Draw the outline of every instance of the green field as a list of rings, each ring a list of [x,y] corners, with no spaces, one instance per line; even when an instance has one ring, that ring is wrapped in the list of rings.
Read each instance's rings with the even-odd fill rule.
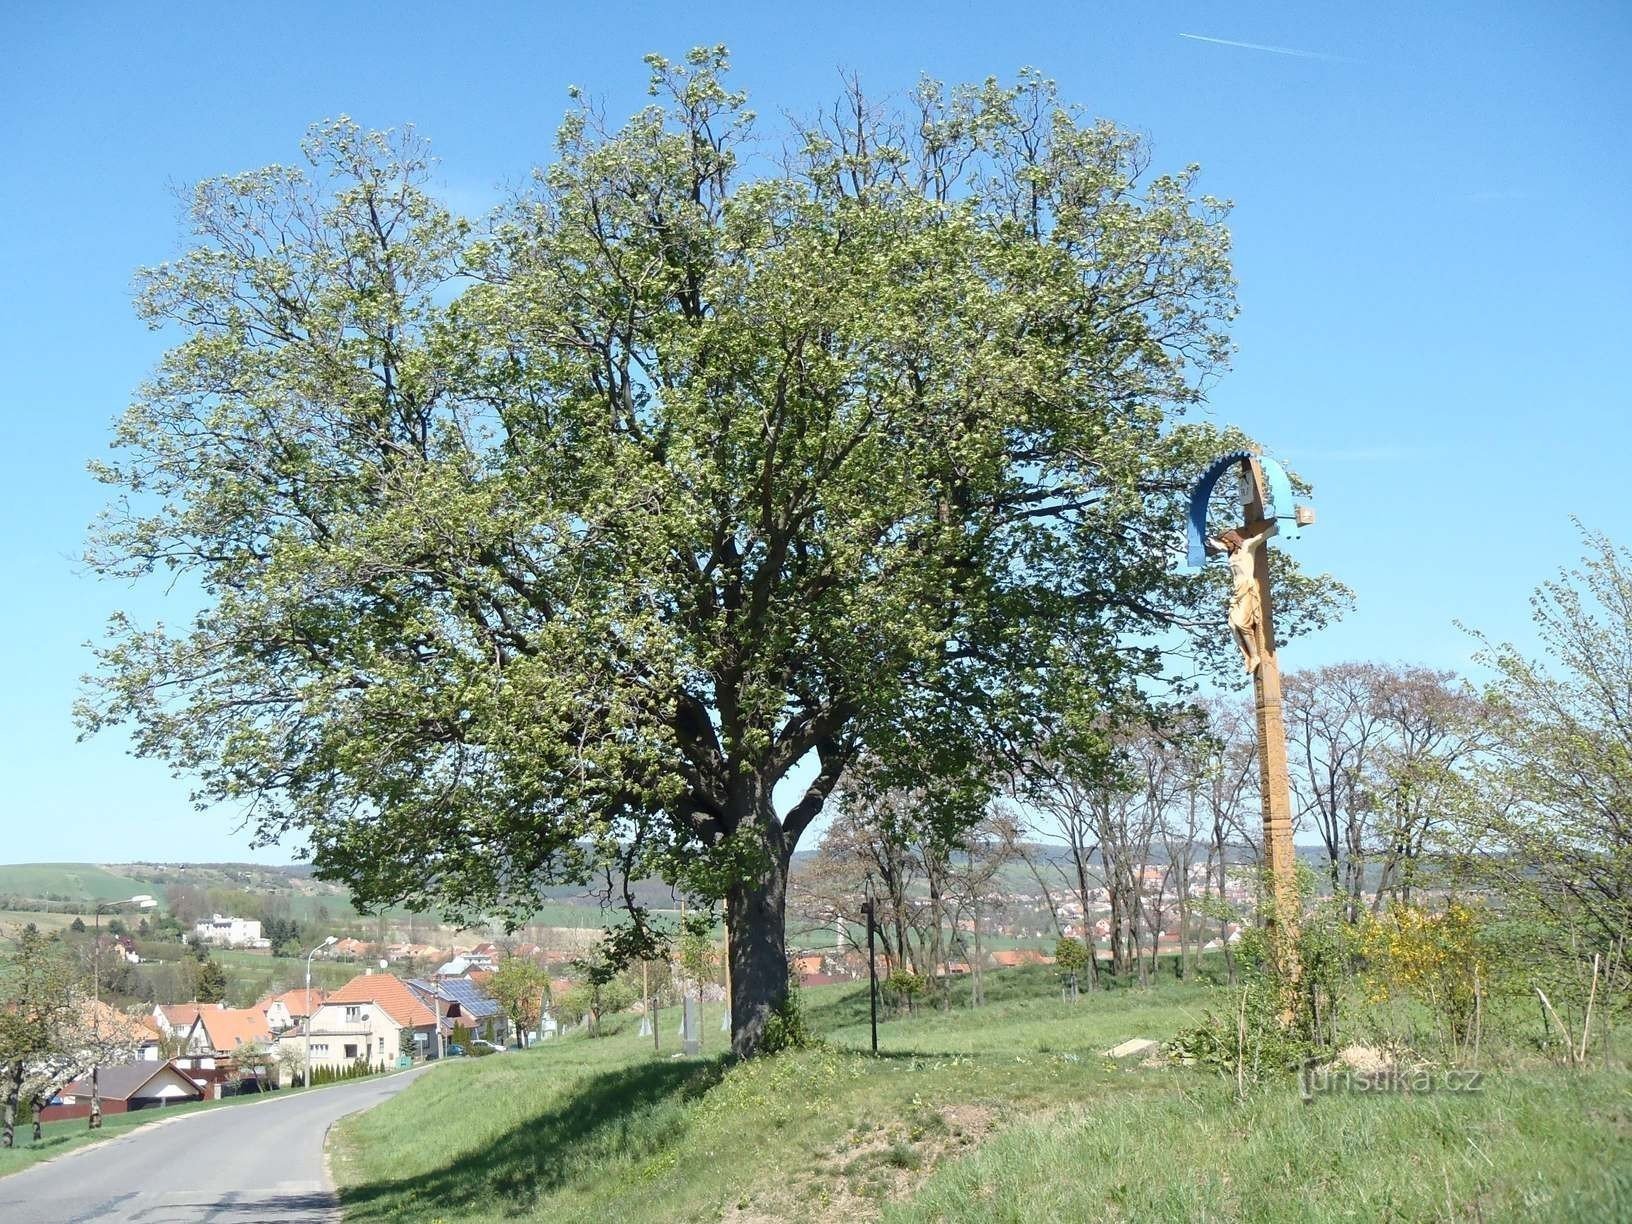
[[[76,914],[39,911],[14,910],[0,910],[0,944],[12,942],[26,925],[33,924],[41,931],[50,932],[65,929],[73,924]]]
[[[331,1150],[349,1221],[650,1220],[1038,1221],[1059,1219],[1212,1220],[1627,1219],[1632,1213],[1632,1077],[1617,1071],[1578,1076],[1534,1066],[1491,1071],[1483,1091],[1392,1096],[1332,1094],[1303,1105],[1294,1079],[1235,1101],[1233,1082],[1200,1070],[1112,1063],[1099,1052],[1129,1036],[1168,1037],[1214,1000],[1203,986],[1176,984],[1060,1002],[1052,973],[1022,970],[991,974],[987,1007],[886,1022],[878,1060],[866,1054],[865,990],[833,986],[806,992],[808,1013],[828,1046],[732,1066],[720,1055],[719,1011],[708,1009],[703,1059],[674,1059],[676,1013],[664,1013],[659,1056],[629,1021],[601,1040],[574,1034],[542,1048],[451,1066],[338,1129]]]
[[[157,894],[153,884],[131,876],[120,874],[100,866],[83,863],[0,865],[0,894],[51,900],[117,900],[144,893]]]

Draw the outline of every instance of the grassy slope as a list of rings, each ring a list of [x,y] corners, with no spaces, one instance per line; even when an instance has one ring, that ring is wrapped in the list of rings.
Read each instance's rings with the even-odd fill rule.
[[[937,1171],[910,1202],[886,1210],[889,1224],[1083,1219],[1312,1221],[1317,1220],[1624,1220],[1632,1218],[1632,1076],[1535,1072],[1493,1076],[1480,1094],[1441,1092],[1399,1096],[1332,1095],[1305,1106],[1295,1092],[1275,1091],[1236,1106],[1229,1086],[1215,1081],[1156,1096],[1117,1097],[1089,1110],[1076,1109],[1011,1128],[968,1158]]]
[[[1496,1074],[1483,1094],[1398,1097],[1332,1096],[1305,1107],[1288,1085],[1236,1106],[1227,1085],[1208,1073],[1111,1065],[1096,1052],[1128,1036],[1166,1037],[1200,1011],[1202,988],[1168,984],[1158,991],[1086,998],[1076,1009],[1059,1003],[1045,972],[990,974],[992,1002],[983,1010],[889,1022],[880,1032],[885,1058],[866,1057],[865,992],[838,986],[807,992],[808,1009],[832,1047],[727,1068],[718,1057],[673,1061],[675,1014],[664,1013],[662,1059],[628,1027],[600,1041],[574,1035],[544,1048],[449,1066],[382,1107],[341,1124],[333,1148],[349,1221],[808,1219],[1025,1220],[1084,1218],[1220,1219],[1625,1218],[1632,1212],[1632,1077],[1602,1073],[1581,1081],[1546,1072]],[[705,1045],[720,1046],[716,1010],[705,1026]]]
[[[110,871],[104,867],[83,863],[0,865],[0,894],[13,894],[26,897],[52,896],[101,900],[123,899],[141,893],[153,893],[155,888],[139,879]]]

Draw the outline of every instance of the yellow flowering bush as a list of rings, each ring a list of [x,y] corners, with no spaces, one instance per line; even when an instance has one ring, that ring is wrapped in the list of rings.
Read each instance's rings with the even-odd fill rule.
[[[1437,912],[1416,905],[1398,904],[1364,924],[1359,945],[1367,962],[1365,981],[1369,1001],[1378,1004],[1399,993],[1407,994],[1428,1008],[1446,1026],[1454,1043],[1467,1042],[1475,1018],[1482,989],[1489,977],[1481,936],[1485,922],[1482,912],[1462,902],[1453,901]]]

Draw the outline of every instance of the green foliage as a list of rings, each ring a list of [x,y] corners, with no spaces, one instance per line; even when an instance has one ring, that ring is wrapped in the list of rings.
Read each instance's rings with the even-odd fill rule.
[[[1078,973],[1088,967],[1088,953],[1083,941],[1070,937],[1062,937],[1056,945],[1055,954],[1056,965],[1063,973]]]
[[[706,917],[698,916],[689,919],[677,942],[677,959],[685,975],[694,983],[700,985],[714,980],[720,963],[720,956],[712,921]]]
[[[459,1021],[451,1027],[449,1038],[450,1043],[461,1046],[468,1054],[474,1034],[471,1028]]]
[[[803,1006],[802,993],[796,974],[790,973],[787,992],[779,1002],[766,1022],[759,1049],[764,1053],[772,1054],[784,1051],[803,1049],[815,1044],[816,1038]]]
[[[1509,917],[1532,922],[1545,959],[1574,972],[1594,954],[1624,973],[1627,962],[1627,933],[1632,930],[1632,721],[1627,718],[1625,694],[1632,688],[1632,552],[1602,534],[1582,530],[1583,561],[1540,586],[1531,600],[1540,656],[1511,643],[1486,643],[1477,660],[1497,675],[1487,697],[1488,767],[1482,771],[1480,801],[1460,810],[1442,848],[1457,876],[1499,896]]]
[[[343,881],[362,905],[399,901],[471,918],[524,918],[552,883],[581,880],[605,858],[717,898],[772,887],[843,773],[867,754],[881,783],[923,791],[947,841],[983,808],[998,743],[1023,742],[1081,696],[1140,705],[1162,654],[1129,645],[1154,629],[1217,620],[1219,575],[1179,576],[1156,541],[1174,540],[1192,474],[1236,436],[1185,418],[1226,358],[1234,298],[1223,203],[1197,192],[1197,169],[1149,175],[1143,139],[1078,112],[1039,74],[952,88],[921,81],[901,114],[856,97],[853,125],[796,121],[774,162],[722,48],[697,48],[681,62],[649,57],[653,103],[613,130],[585,103],[562,121],[554,160],[490,226],[474,227],[434,199],[427,147],[410,132],[366,133],[345,119],[313,127],[297,164],[204,181],[190,200],[195,249],[139,274],[138,311],[180,337],[116,428],[117,457],[97,474],[122,495],[89,548],[97,571],[123,578],[176,570],[205,593],[205,606],[181,632],[115,616],[79,716],[86,729],[131,722],[137,751],[198,775],[202,797],[255,801],[261,839],[302,834],[321,877]],[[1282,561],[1277,592],[1286,627],[1329,614],[1332,594]],[[771,801],[777,784],[806,759],[816,772],[785,815]],[[1208,628],[1198,646],[1223,658],[1229,644]]]
[[[894,1005],[899,1012],[909,1010],[915,1001],[928,991],[930,983],[926,977],[901,967],[896,967],[880,984],[886,998],[893,999]]]
[[[552,1000],[552,1011],[557,1020],[564,1028],[579,1024],[590,1012],[592,999],[589,985],[576,981]]]
[[[336,1067],[314,1066],[311,1081],[313,1086],[349,1081],[366,1077],[376,1073],[378,1069],[372,1066],[362,1057],[352,1063]]]
[[[1201,1023],[1182,1030],[1165,1047],[1170,1057],[1182,1064],[1209,1067],[1234,1076],[1243,1087],[1275,1080],[1299,1068],[1318,1048],[1326,1025],[1317,1026],[1318,998],[1333,1000],[1341,996],[1339,984],[1348,964],[1342,951],[1346,928],[1337,905],[1325,906],[1300,926],[1297,948],[1300,973],[1294,977],[1286,972],[1288,960],[1267,927],[1244,928],[1235,952],[1240,987],[1225,994],[1225,1007],[1205,1009]],[[1308,977],[1300,971],[1307,951]]]
[[[502,1007],[514,1026],[520,1031],[535,1028],[540,1021],[543,1007],[547,1005],[550,989],[549,975],[538,963],[523,957],[510,956],[502,960],[484,988]]]
[[[218,1003],[226,1000],[228,985],[226,972],[218,961],[206,954],[198,957],[194,973],[194,997],[201,1003]]]

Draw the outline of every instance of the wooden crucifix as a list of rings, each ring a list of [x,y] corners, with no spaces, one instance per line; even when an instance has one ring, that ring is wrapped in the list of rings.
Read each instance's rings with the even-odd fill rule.
[[[1190,563],[1199,568],[1208,550],[1227,557],[1232,575],[1229,622],[1254,685],[1265,853],[1274,904],[1270,921],[1282,936],[1294,934],[1299,916],[1285,729],[1273,614],[1268,539],[1281,534],[1296,539],[1300,528],[1314,522],[1313,510],[1292,505],[1290,484],[1283,470],[1272,459],[1245,451],[1227,455],[1214,462],[1192,492],[1190,512]],[[1208,539],[1205,532],[1207,508],[1215,482],[1231,468],[1239,474],[1243,525]],[[1278,939],[1288,951],[1291,943]]]

